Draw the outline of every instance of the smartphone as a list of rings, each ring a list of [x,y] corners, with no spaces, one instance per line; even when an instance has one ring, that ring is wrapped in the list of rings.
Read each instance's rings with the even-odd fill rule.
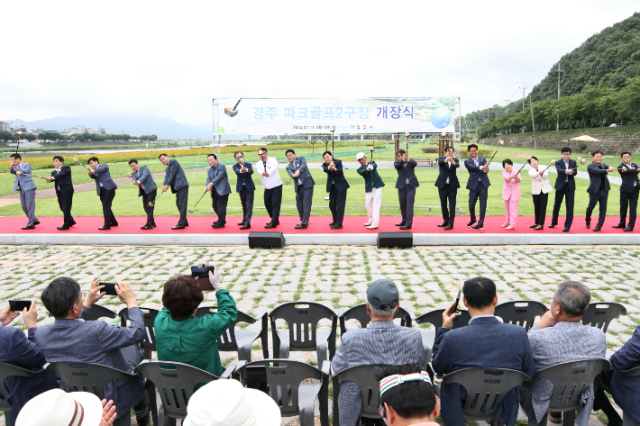
[[[263,392],[268,393],[267,384],[267,375],[266,366],[247,366],[245,370],[246,370],[246,379],[247,387],[250,388],[259,390]]]
[[[108,295],[116,295],[117,297],[117,293],[115,288],[117,284],[118,283],[101,282],[97,285],[105,287],[100,291],[107,294]]]
[[[461,290],[459,290],[457,296],[455,300],[455,312],[459,312],[458,306],[460,301],[461,295]]]
[[[17,311],[22,312],[26,307],[26,309],[30,309],[31,305],[31,301],[29,300],[10,300],[9,303],[11,312],[12,311]]]

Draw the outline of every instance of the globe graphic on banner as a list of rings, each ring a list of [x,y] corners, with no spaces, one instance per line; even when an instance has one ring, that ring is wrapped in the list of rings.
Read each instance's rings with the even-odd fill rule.
[[[439,107],[433,111],[430,116],[431,123],[437,128],[440,129],[447,127],[451,121],[451,111],[447,108],[443,107]]]

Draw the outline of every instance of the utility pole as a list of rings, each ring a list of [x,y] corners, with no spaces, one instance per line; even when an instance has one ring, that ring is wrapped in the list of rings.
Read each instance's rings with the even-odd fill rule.
[[[523,84],[523,87],[518,88],[523,90],[523,96],[522,101],[523,113],[525,110],[525,90],[527,89],[526,85]]]
[[[503,101],[505,102],[506,113],[508,113],[508,102],[510,102],[512,101],[507,99]]]
[[[530,94],[530,104],[532,120],[532,126],[534,141],[534,149],[537,150],[537,144],[535,132],[535,123],[533,110],[532,106],[531,93]]]
[[[559,99],[561,94],[560,83],[560,78],[561,74],[560,73],[565,71],[566,70],[561,70],[560,63],[559,61],[558,68],[558,101]],[[557,115],[557,125],[556,132],[559,132],[559,115]]]

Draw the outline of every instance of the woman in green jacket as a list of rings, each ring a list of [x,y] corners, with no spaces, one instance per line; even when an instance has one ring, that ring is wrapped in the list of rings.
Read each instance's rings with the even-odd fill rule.
[[[237,308],[234,299],[221,285],[217,267],[214,274],[209,271],[209,278],[217,297],[217,313],[199,318],[194,317],[199,304],[204,300],[204,294],[196,278],[186,275],[181,275],[166,282],[164,289],[162,300],[164,307],[157,316],[154,322],[158,360],[186,363],[218,376],[222,374],[223,370],[216,342],[236,320],[237,314]]]

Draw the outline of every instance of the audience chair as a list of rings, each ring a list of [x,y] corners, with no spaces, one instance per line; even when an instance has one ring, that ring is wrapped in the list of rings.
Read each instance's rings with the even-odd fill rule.
[[[269,315],[272,330],[273,348],[273,358],[289,358],[289,351],[311,351],[316,350],[318,365],[323,365],[323,361],[327,360],[327,347],[329,351],[329,361],[334,357],[336,347],[337,314],[331,309],[321,304],[312,302],[292,302],[280,305],[273,309]],[[331,321],[331,331],[317,330],[318,324],[321,319],[327,319]],[[276,325],[277,319],[282,319],[287,323],[288,331],[278,331]]]
[[[238,353],[238,359],[252,362],[252,353],[251,349],[253,342],[260,338],[264,360],[269,358],[268,341],[268,313],[264,312],[255,317],[253,317],[241,311],[238,311],[236,320],[217,341],[217,346],[220,351],[233,351]],[[199,318],[209,314],[214,315],[217,313],[217,306],[202,306],[197,309],[195,316]],[[246,330],[239,327],[234,327],[239,323],[244,323],[253,324],[260,321],[261,326],[261,330]]]
[[[553,385],[553,393],[550,400],[549,411],[554,412],[563,412],[563,426],[574,426],[576,410],[581,409],[581,399],[582,395],[589,387],[602,370],[610,369],[610,365],[609,361],[603,358],[587,358],[589,359],[576,360],[558,364],[538,371],[532,380],[534,382],[542,380],[549,380]],[[535,418],[529,420],[529,426],[546,426],[547,424],[548,414],[546,414],[541,423],[537,425]]]
[[[314,407],[316,396],[319,402],[320,418],[320,426],[328,426],[328,390],[330,367],[330,361],[323,361],[322,370],[308,364],[299,361],[278,359],[269,359],[247,363],[243,361],[239,361],[234,374],[238,375],[242,384],[247,387],[247,369],[263,370],[266,377],[267,394],[278,404],[282,417],[300,416],[300,426],[314,426]],[[302,383],[303,381],[312,383]]]
[[[163,417],[162,425],[176,426],[176,419],[186,419],[188,401],[201,384],[205,384],[220,379],[218,377],[200,369],[187,364],[174,362],[150,361],[146,360],[136,367],[135,372],[140,374],[147,379],[149,400],[155,402],[156,387],[161,397],[162,405],[162,413],[158,416],[155,403],[150,404],[151,406],[154,424],[158,424],[158,418]],[[232,366],[223,373],[222,378],[228,378],[236,367]]]
[[[143,319],[146,333],[145,338],[141,343],[140,346],[143,351],[144,359],[152,359],[152,352],[156,351],[156,342],[154,328],[154,322],[159,310],[153,308],[141,307],[140,308],[143,314]],[[121,319],[121,326],[126,327],[129,321],[128,309],[125,307],[117,313]]]
[[[623,426],[640,426],[640,422],[636,421],[633,417],[624,412],[623,413]],[[620,371],[620,373],[630,377],[635,377],[640,376],[640,366],[628,370]],[[599,374],[596,380],[597,386],[601,388],[610,393],[610,388],[604,385],[600,380],[600,376]]]
[[[438,330],[442,325],[442,314],[445,309],[437,309],[426,313],[416,318],[415,321],[418,324],[428,323],[434,326],[435,330],[429,330],[419,329],[422,335],[423,345],[425,353],[425,363],[429,363],[432,358],[432,350]],[[453,322],[453,329],[465,326],[467,326],[471,318],[467,310],[460,310]]]
[[[333,403],[333,414],[334,426],[339,426],[339,412],[338,401],[340,393],[341,384],[346,381],[349,381],[357,383],[361,391],[362,402],[360,414],[360,418],[374,419],[384,423],[383,417],[379,415],[380,395],[380,381],[387,366],[373,365],[362,365],[345,369],[339,373],[333,375],[333,390],[334,394]]]
[[[341,308],[338,312],[339,321],[340,325],[341,335],[346,333],[348,331],[346,327],[346,321],[354,319],[359,322],[361,328],[366,328],[368,325],[371,319],[366,310],[366,303],[345,310]],[[400,307],[393,318],[402,320],[400,326],[412,327],[412,321],[415,317],[412,312],[410,312]]]
[[[528,332],[534,325],[535,317],[542,316],[547,311],[547,307],[542,303],[534,301],[512,301],[497,305],[495,309],[495,316],[500,317],[504,323],[508,323],[518,325],[524,327]]]
[[[104,365],[93,363],[61,362],[46,364],[46,370],[54,373],[56,377],[64,382],[71,392],[88,392],[93,393],[98,396],[101,400],[105,398],[105,384],[111,380],[128,380],[137,376],[135,374],[126,372]],[[114,426],[130,426],[131,422],[131,416],[128,410],[114,422]]]
[[[4,383],[7,378],[12,377],[19,377],[32,378],[43,372],[45,370],[34,371],[20,367],[5,363],[0,363],[0,411],[4,412],[6,426],[13,426],[11,419],[12,415],[11,410],[11,406],[7,399],[8,391]]]
[[[443,376],[443,384],[458,384],[466,388],[468,394],[463,410],[464,418],[471,420],[486,420],[493,426],[498,426],[499,423],[495,417],[504,398],[512,388],[521,386],[523,382],[531,380],[529,376],[517,370],[502,368],[488,367],[484,368],[465,368]]]
[[[107,308],[97,304],[94,304],[89,310],[86,321],[91,321],[98,320],[101,318],[105,317],[110,319],[114,319],[118,317],[117,313]]]
[[[622,304],[614,302],[594,302],[589,304],[587,310],[582,317],[582,322],[584,325],[588,325],[602,329],[606,334],[606,332],[611,321],[623,315],[627,315],[626,309]]]

